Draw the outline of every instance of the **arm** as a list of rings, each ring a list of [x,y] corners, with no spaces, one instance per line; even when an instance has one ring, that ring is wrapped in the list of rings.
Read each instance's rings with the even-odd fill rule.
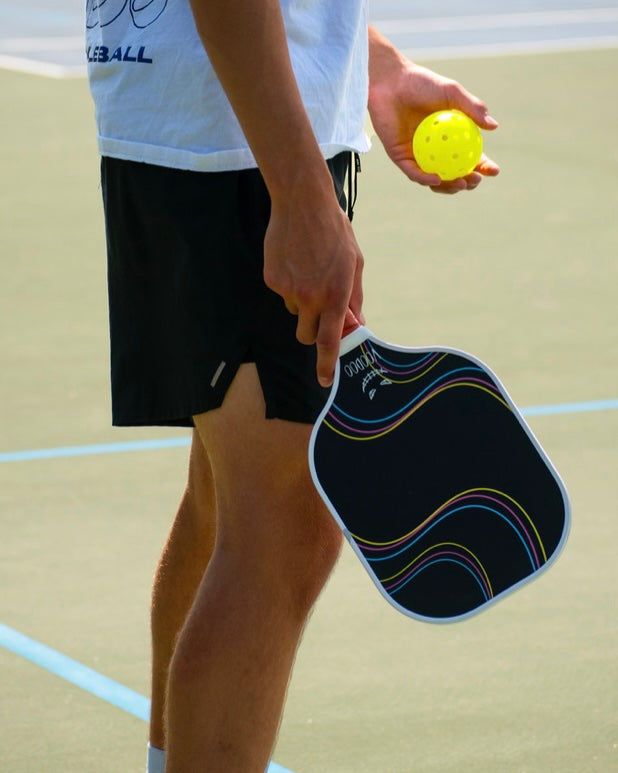
[[[298,314],[297,338],[304,344],[316,343],[318,351],[318,378],[325,386],[331,383],[338,352],[345,311],[349,305],[357,316],[361,317],[362,291],[361,287],[362,257],[349,223],[337,202],[331,178],[305,111],[290,62],[283,20],[278,0],[191,0],[196,26],[212,64],[240,123],[266,183],[272,202],[271,217],[265,241],[265,282],[283,297],[289,311]]]
[[[439,192],[452,193],[477,187],[483,176],[496,176],[499,172],[499,167],[484,155],[476,170],[465,178],[442,184],[439,176],[423,173],[412,156],[412,136],[420,121],[432,112],[442,109],[458,109],[467,114],[484,130],[495,130],[499,124],[488,114],[487,106],[457,83],[409,61],[387,40],[374,28],[369,27],[369,73],[370,77],[369,110],[375,131],[393,162],[412,180]]]

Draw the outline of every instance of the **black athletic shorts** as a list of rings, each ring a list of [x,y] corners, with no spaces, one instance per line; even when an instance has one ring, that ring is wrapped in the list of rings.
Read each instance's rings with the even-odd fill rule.
[[[295,337],[297,318],[288,312],[281,297],[266,287],[263,278],[263,243],[270,212],[270,199],[258,169],[205,174],[103,157],[101,169],[107,240],[113,424],[121,426],[153,425],[192,426],[192,416],[220,406],[241,362],[255,362],[265,399],[267,417],[307,423],[315,421],[328,393],[316,381],[316,347],[300,345]],[[351,155],[345,152],[328,162],[340,200],[345,205],[344,182]]]

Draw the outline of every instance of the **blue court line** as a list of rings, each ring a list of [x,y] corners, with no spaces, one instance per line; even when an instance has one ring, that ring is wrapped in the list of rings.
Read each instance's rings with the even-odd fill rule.
[[[5,625],[0,622],[0,645],[14,653],[28,660],[105,701],[144,721],[149,721],[150,701],[140,694],[108,678],[79,662],[41,643],[36,641]]]
[[[5,625],[0,622],[0,646],[22,657],[103,700],[146,722],[149,722],[150,701],[142,695],[99,673],[79,662]],[[271,761],[267,773],[291,773],[293,772]]]
[[[88,445],[28,450],[13,452],[0,453],[0,462],[26,461],[55,458],[110,454],[139,451],[156,450],[189,446],[191,441],[190,436],[173,438]]]
[[[595,401],[566,403],[553,405],[549,405],[531,406],[520,410],[523,416],[546,416],[551,415],[614,410],[618,410],[618,399],[610,399]]]
[[[120,453],[186,447],[190,445],[191,441],[190,437],[177,437],[171,438],[64,447],[28,450],[0,453],[0,463],[39,460],[57,458]],[[618,410],[618,399],[603,400],[531,406],[521,409],[521,413],[526,417],[543,416],[614,410]]]

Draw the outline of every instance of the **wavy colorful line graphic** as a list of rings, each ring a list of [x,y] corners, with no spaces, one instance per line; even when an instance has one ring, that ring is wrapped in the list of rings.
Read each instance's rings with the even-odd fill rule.
[[[379,579],[386,591],[391,594],[397,593],[423,571],[433,565],[441,563],[451,563],[459,566],[472,575],[479,586],[486,601],[492,598],[494,594],[488,574],[480,559],[468,548],[458,543],[450,542],[440,542],[426,549],[400,570],[392,576]]]
[[[467,365],[451,369],[441,374],[425,386],[421,388],[397,410],[381,417],[370,419],[354,416],[347,412],[334,401],[324,420],[325,426],[346,439],[363,441],[376,439],[391,432],[411,417],[431,400],[446,391],[455,388],[468,388],[481,390],[495,399],[509,411],[510,408],[495,385],[477,365]],[[428,365],[425,361],[423,370],[411,379],[404,382],[395,382],[390,376],[379,371],[382,376],[393,383],[410,383],[426,376],[433,367],[445,357],[433,359]]]
[[[424,375],[437,366],[449,355],[447,352],[433,351],[414,356],[412,360],[405,362],[396,362],[385,357],[382,351],[375,347],[369,340],[360,345],[361,352],[367,358],[367,362],[373,367],[373,363],[379,363],[380,373],[390,374],[392,383],[409,383]],[[401,376],[413,375],[411,379],[402,379]]]
[[[523,506],[507,493],[491,488],[478,487],[460,492],[447,500],[408,533],[389,541],[379,542],[367,540],[356,534],[352,536],[370,562],[386,561],[403,553],[409,549],[440,523],[456,514],[475,509],[490,513],[498,517],[510,527],[517,536],[530,560],[533,569],[537,569],[547,561],[547,553],[540,535],[532,519]]]
[[[388,360],[373,346],[366,342],[360,345],[360,349],[370,368],[379,373],[393,383],[403,384],[410,383],[423,377],[430,371],[437,366],[449,355],[444,352],[430,352],[405,363],[398,363]],[[379,363],[379,369],[374,366],[375,362]],[[412,376],[403,380],[402,376]]]

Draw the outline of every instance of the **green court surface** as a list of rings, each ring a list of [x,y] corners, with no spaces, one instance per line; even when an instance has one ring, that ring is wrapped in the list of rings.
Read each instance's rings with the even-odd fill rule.
[[[530,423],[566,481],[573,502],[573,532],[564,554],[549,573],[478,618],[447,626],[431,626],[406,619],[386,605],[347,548],[311,620],[299,657],[274,760],[296,773],[607,773],[618,768],[617,586],[618,410],[563,411],[531,417]],[[501,175],[472,193],[446,199],[412,185],[394,170],[377,144],[363,162],[355,224],[366,258],[366,317],[378,336],[406,345],[447,344],[471,351],[493,367],[521,407],[593,402],[618,399],[618,218],[615,78],[618,50],[431,63],[487,99],[502,128],[485,138],[487,151],[504,167]],[[107,318],[103,229],[92,109],[86,83],[0,72],[2,114],[0,154],[1,453],[186,436],[183,432],[153,429],[119,430],[109,427]],[[149,657],[148,608],[150,583],[158,553],[183,486],[187,447],[0,462],[0,622],[147,696]],[[128,773],[144,769],[146,723],[0,646],[0,770],[18,773]]]

